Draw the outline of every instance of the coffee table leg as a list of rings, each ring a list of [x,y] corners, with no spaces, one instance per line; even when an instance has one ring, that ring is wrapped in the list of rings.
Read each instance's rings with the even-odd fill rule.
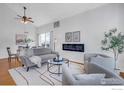
[[[49,71],[49,63],[47,63],[47,71]]]
[[[69,61],[68,63],[68,68],[69,66]]]
[[[60,66],[59,64],[58,71],[58,75],[60,75]]]

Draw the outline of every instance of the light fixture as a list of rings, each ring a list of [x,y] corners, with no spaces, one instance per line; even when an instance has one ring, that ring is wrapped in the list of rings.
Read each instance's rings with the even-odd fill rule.
[[[32,18],[31,17],[27,17],[26,14],[26,9],[28,8],[24,7],[23,6],[24,12],[24,16],[16,15],[20,18],[16,18],[19,19],[22,24],[33,23],[35,22],[31,20]]]

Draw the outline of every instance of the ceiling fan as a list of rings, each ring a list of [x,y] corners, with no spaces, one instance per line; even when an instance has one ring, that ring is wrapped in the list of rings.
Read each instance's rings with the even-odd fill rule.
[[[34,20],[33,22],[31,17],[27,17],[26,14],[26,9],[28,8],[24,7],[23,6],[24,11],[24,15],[23,16],[17,15],[19,18],[16,19],[19,19],[21,23],[25,24],[30,23],[28,22],[34,23]]]

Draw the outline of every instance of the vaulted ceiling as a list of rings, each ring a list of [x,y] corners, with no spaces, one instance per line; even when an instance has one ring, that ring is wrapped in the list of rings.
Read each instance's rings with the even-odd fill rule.
[[[67,17],[68,17],[84,12],[90,10],[94,8],[99,7],[105,4],[101,3],[18,3],[12,4],[14,3],[8,3],[10,4],[6,4],[6,5],[17,13],[17,14],[22,15],[23,15],[23,6],[26,6],[27,8],[27,12],[26,10],[27,16],[28,16],[32,17],[34,21],[34,23],[33,24],[38,27],[39,26],[50,23],[51,22],[52,22],[63,19]],[[16,15],[15,16],[16,18]]]

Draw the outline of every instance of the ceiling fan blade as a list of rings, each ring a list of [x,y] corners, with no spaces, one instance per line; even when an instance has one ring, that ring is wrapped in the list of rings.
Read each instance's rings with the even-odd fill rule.
[[[28,17],[28,19],[33,19],[30,17]]]
[[[23,23],[27,24],[29,22],[33,23],[35,22],[31,20],[32,18],[31,17],[27,17],[26,14],[26,9],[27,9],[24,5],[23,10],[24,8],[24,15],[23,16],[17,15],[19,18],[14,18],[17,19],[21,19],[19,20],[23,21]]]
[[[20,18],[14,17],[14,19],[22,19]]]
[[[27,21],[34,23],[34,21],[27,19]]]
[[[22,17],[23,16],[17,15],[18,17]]]

